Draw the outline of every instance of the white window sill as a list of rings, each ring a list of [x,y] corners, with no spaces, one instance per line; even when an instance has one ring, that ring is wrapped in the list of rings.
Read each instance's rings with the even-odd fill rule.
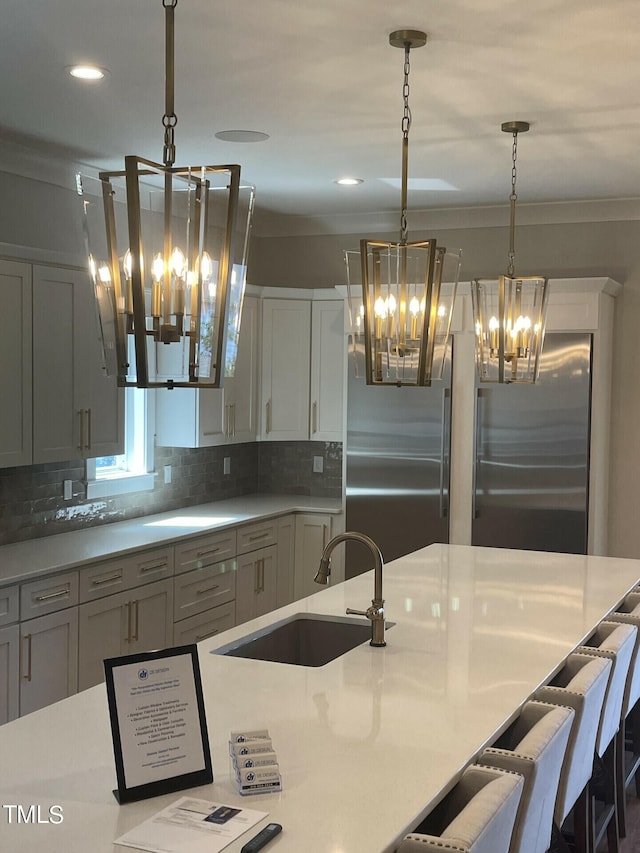
[[[94,480],[88,480],[86,487],[86,494],[87,498],[99,498],[119,495],[143,491],[153,490],[156,474],[153,472],[145,474],[118,474]]]

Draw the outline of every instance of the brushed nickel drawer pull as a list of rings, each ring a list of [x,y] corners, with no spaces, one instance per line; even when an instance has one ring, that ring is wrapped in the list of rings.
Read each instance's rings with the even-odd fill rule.
[[[135,623],[134,634],[132,638],[135,642],[139,640],[139,604],[138,600],[134,600],[133,603],[135,610]]]
[[[97,586],[113,581],[122,580],[122,572],[121,572],[102,578],[97,578],[92,580],[91,584]]]
[[[217,553],[221,550],[220,547],[216,547],[205,551],[201,551],[197,552],[197,557],[199,558],[208,556]]]
[[[91,408],[86,410],[87,414],[87,424],[88,422],[87,431],[87,443],[85,449],[90,450],[92,446],[92,412]]]
[[[78,409],[79,421],[79,442],[77,446],[78,450],[82,451],[84,448],[83,439],[84,441],[84,409]]]
[[[263,539],[272,535],[272,531],[268,530],[258,534],[249,535],[248,540],[251,542],[258,540]]]
[[[43,602],[64,597],[68,597],[70,594],[70,589],[68,588],[45,594],[36,596],[35,601],[38,602]]]
[[[203,595],[209,592],[212,592],[218,589],[220,585],[215,585],[202,589],[200,589],[196,591],[196,595]]]
[[[197,635],[195,639],[197,643],[198,642],[211,637],[218,633],[219,633],[219,629],[216,629],[211,632],[203,635]]]
[[[140,573],[144,573],[157,570],[161,570],[167,567],[167,561],[166,561],[150,566],[144,566],[140,568]]]
[[[127,636],[124,641],[130,644],[132,640],[131,633],[132,629],[131,606],[131,602],[127,602],[126,605],[128,613],[127,620]]]

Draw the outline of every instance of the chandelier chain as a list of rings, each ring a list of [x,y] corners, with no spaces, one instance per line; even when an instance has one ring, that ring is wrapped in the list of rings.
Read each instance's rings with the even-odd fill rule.
[[[162,4],[165,9],[165,112],[162,119],[164,130],[163,161],[165,166],[172,166],[175,161],[175,151],[174,130],[177,123],[177,118],[174,108],[174,13],[178,0],[162,0]]]
[[[410,63],[410,44],[405,42],[404,76],[403,83],[403,104],[404,106],[401,126],[403,138],[403,161],[402,184],[402,204],[400,228],[401,236],[401,242],[406,244],[408,237],[407,210],[407,186],[408,140],[411,123],[411,113],[409,105],[409,97],[410,89],[409,85]]]
[[[510,240],[508,256],[508,275],[513,277],[515,269],[515,205],[517,198],[516,188],[517,170],[517,140],[518,134],[516,130],[513,132],[512,155],[511,192],[509,197],[510,201]]]

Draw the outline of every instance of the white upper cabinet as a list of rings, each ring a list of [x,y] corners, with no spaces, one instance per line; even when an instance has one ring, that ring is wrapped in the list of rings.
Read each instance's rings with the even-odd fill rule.
[[[265,298],[262,304],[263,315],[262,326],[261,437],[265,440],[304,440],[309,438],[309,416],[311,305],[310,300],[280,299]]]
[[[124,395],[113,377],[109,377],[103,371],[92,287],[87,273],[80,270],[35,266],[33,270],[33,462],[52,462],[122,453],[124,448]]]
[[[312,306],[311,357],[310,392],[310,439],[320,441],[343,441],[343,396],[346,340],[344,332],[344,304],[342,300],[314,301]]]
[[[192,447],[206,447],[255,440],[257,424],[257,356],[258,304],[255,297],[245,297],[234,376],[225,378],[223,389],[157,389],[156,394],[156,425],[157,443],[161,446]]]
[[[0,297],[2,308],[0,315],[0,369],[2,373],[3,395],[5,402],[0,408],[0,467],[10,467],[30,464],[32,460],[32,338],[31,333],[32,287],[31,268],[29,264],[0,260]]]

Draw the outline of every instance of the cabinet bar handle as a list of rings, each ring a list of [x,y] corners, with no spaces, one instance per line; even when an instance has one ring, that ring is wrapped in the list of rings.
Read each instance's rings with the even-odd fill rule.
[[[38,602],[42,602],[63,597],[68,597],[70,594],[70,589],[62,589],[54,592],[36,596],[35,601]]]
[[[235,407],[236,403],[232,403],[234,404],[231,404],[232,418],[232,437],[236,437],[236,428]]]
[[[79,418],[79,442],[76,448],[82,451],[84,448],[83,442],[84,436],[84,409],[78,410]]]
[[[135,623],[134,634],[132,638],[133,640],[138,641],[139,637],[138,635],[139,627],[139,604],[138,600],[134,600],[133,603],[135,610]]]
[[[218,633],[219,633],[219,629],[216,629],[211,632],[203,635],[197,635],[195,639],[197,643],[198,642],[211,637]]]
[[[219,552],[220,551],[220,547],[216,547],[205,551],[200,551],[196,553],[197,558],[200,558],[208,556]]]
[[[32,636],[29,632],[23,639],[27,641],[27,674],[23,677],[26,681],[30,682],[32,678]]]
[[[258,594],[260,590],[259,589],[259,561],[256,561],[254,565],[254,594]]]
[[[258,592],[264,592],[264,568],[265,562],[264,558],[261,558],[258,563],[259,571],[259,583]]]
[[[258,534],[249,535],[248,540],[251,542],[258,540],[263,539],[271,535],[271,531],[267,530]]]
[[[148,566],[144,566],[139,569],[141,574],[152,571],[159,570],[166,568],[168,562],[164,561],[164,562]]]
[[[114,574],[104,578],[99,578],[91,580],[92,585],[99,586],[106,583],[113,581],[120,580],[122,579],[122,573],[121,572]]]
[[[90,450],[92,446],[92,412],[91,408],[86,410],[87,414],[87,440],[86,449]]]
[[[271,432],[271,400],[268,400],[266,404],[266,432],[267,434]]]
[[[196,591],[196,595],[203,595],[207,593],[212,592],[220,588],[220,585],[215,585],[202,589],[200,589]]]
[[[322,539],[323,549],[325,545],[326,547],[327,541],[328,524],[323,524],[323,530]]]
[[[130,643],[132,642],[131,633],[132,626],[131,611],[131,602],[127,602],[126,606],[128,611],[127,622],[127,637],[125,638],[125,642]]]
[[[317,419],[318,407],[317,402],[314,401],[312,405],[312,434],[315,434],[317,431]]]

